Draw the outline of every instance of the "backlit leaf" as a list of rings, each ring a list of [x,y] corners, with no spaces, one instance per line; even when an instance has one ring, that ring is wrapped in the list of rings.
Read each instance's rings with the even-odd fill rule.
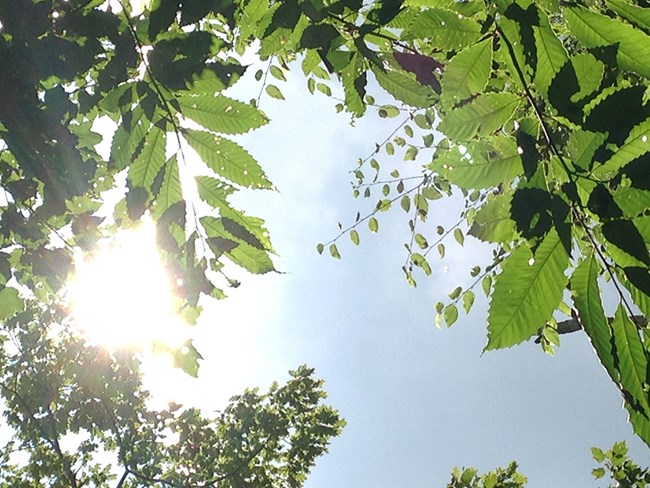
[[[149,132],[138,156],[130,167],[128,174],[128,178],[134,187],[150,188],[158,173],[165,163],[166,134],[163,130],[153,126]]]
[[[521,101],[520,97],[512,93],[504,92],[502,93],[488,93],[481,95],[467,104],[451,111],[443,118],[438,128],[453,141],[468,141],[477,135],[488,135],[496,131],[510,120]]]
[[[234,183],[242,186],[254,188],[269,188],[273,187],[259,165],[248,152],[236,143],[222,137],[208,132],[186,129],[183,134],[186,140],[202,159],[213,171]]]
[[[650,407],[646,385],[648,381],[647,375],[648,359],[645,353],[644,347],[635,324],[629,318],[622,304],[618,308],[611,324],[618,363],[618,369],[620,373],[620,382],[622,390],[628,394],[634,402],[633,409],[645,415],[650,415]]]
[[[563,8],[563,13],[572,33],[587,47],[597,47],[611,45],[618,45],[617,60],[621,68],[638,73],[646,78],[650,78],[650,37],[642,31],[634,27],[619,21],[591,11],[581,6]]]
[[[176,98],[182,110],[182,115],[191,119],[211,131],[229,134],[241,134],[260,127],[268,122],[266,116],[259,110],[249,105],[221,95],[215,97],[206,95],[186,95]]]
[[[490,303],[488,323],[488,342],[484,350],[510,347],[530,338],[550,318],[552,313],[560,303],[567,280],[564,271],[568,265],[569,257],[556,232],[552,230],[546,236],[538,248],[534,256],[528,247],[521,245],[501,264],[502,271],[497,277]]]
[[[615,366],[615,360],[611,342],[611,331],[604,312],[601,300],[599,287],[597,281],[600,268],[595,255],[591,254],[585,258],[575,270],[571,278],[571,288],[573,295],[573,299],[579,315],[581,324],[584,328],[594,348],[601,363],[614,381],[618,382],[618,372]]]
[[[461,51],[453,57],[446,67],[441,80],[442,90],[442,96],[453,103],[467,98],[482,91],[485,87],[490,76],[492,60],[492,39],[488,38]]]

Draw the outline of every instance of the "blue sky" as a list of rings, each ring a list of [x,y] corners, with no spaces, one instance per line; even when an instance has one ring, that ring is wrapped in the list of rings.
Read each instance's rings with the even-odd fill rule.
[[[349,170],[396,126],[398,118],[387,122],[372,115],[350,127],[347,115],[334,113],[334,101],[323,96],[310,96],[299,71],[280,86],[288,100],[283,102],[263,97],[261,107],[271,119],[271,124],[242,138],[242,143],[258,160],[280,192],[243,192],[237,199],[238,206],[266,220],[278,255],[277,268],[285,273],[258,277],[242,276],[243,284],[224,301],[208,303],[197,330],[197,344],[205,357],[199,381],[186,383],[184,396],[210,410],[218,409],[228,397],[250,386],[265,388],[274,380],[286,380],[288,370],[306,362],[325,380],[330,401],[349,422],[342,436],[333,441],[329,454],[320,459],[307,484],[307,488],[398,487],[444,487],[454,465],[476,466],[484,471],[517,459],[532,488],[554,486],[599,486],[591,477],[591,446],[609,448],[614,441],[626,439],[638,463],[648,460],[648,449],[632,435],[620,395],[598,363],[584,334],[565,335],[555,357],[549,357],[531,342],[512,349],[481,354],[486,338],[487,303],[479,297],[469,317],[462,314],[451,330],[435,329],[433,305],[456,286],[467,282],[467,266],[489,258],[489,250],[469,236],[462,248],[451,239],[444,262],[432,259],[433,277],[420,279],[416,290],[407,285],[400,269],[406,257],[403,243],[408,239],[407,219],[399,208],[381,216],[379,234],[361,231],[361,247],[355,248],[345,236],[340,247],[342,261],[316,254],[315,245],[337,235],[337,222],[350,223],[365,202],[351,199]],[[432,208],[427,225],[447,224],[458,219],[457,201],[438,200]],[[259,89],[249,81],[240,83],[230,95],[245,100],[256,98]]]

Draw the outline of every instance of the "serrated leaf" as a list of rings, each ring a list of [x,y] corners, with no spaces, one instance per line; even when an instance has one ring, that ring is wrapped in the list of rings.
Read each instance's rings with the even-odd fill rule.
[[[341,259],[341,257],[337,247],[336,244],[332,243],[331,245],[330,243],[329,250],[330,254],[333,258],[340,259]]]
[[[154,217],[158,218],[169,208],[174,204],[183,200],[182,186],[181,185],[178,164],[176,155],[173,155],[165,164],[164,174],[162,184],[157,194],[156,201],[153,213]]]
[[[242,134],[267,124],[269,119],[258,109],[246,104],[221,95],[215,97],[206,95],[184,95],[176,98],[181,108],[182,115],[191,119],[211,131],[220,133],[233,134]]]
[[[552,230],[545,237],[534,256],[526,246],[520,245],[501,265],[502,271],[497,277],[490,303],[488,322],[488,342],[484,350],[510,347],[526,340],[533,336],[548,319],[561,301],[567,281],[564,271],[569,264],[569,257],[556,232]]]
[[[450,140],[461,142],[470,140],[477,135],[486,136],[498,130],[510,120],[521,101],[520,97],[512,93],[504,92],[502,93],[487,93],[479,96],[469,103],[451,111],[442,119],[438,127]]]
[[[285,99],[281,91],[277,86],[270,84],[266,86],[265,90],[268,95],[273,98],[281,100],[285,100]]]
[[[234,183],[243,186],[253,188],[272,188],[272,185],[259,165],[248,152],[236,143],[220,136],[212,134],[208,132],[185,129],[183,135],[188,143],[208,166],[213,171]]]
[[[472,224],[468,232],[468,234],[486,242],[501,243],[511,243],[515,235],[515,227],[513,222],[510,217],[512,194],[505,193],[490,197],[474,216]]]
[[[572,57],[571,60],[579,87],[579,91],[571,96],[570,101],[577,102],[590,95],[598,89],[601,85],[605,67],[603,63],[595,58],[591,53],[581,53]]]
[[[443,176],[451,183],[463,189],[480,189],[489,188],[502,184],[506,184],[522,174],[523,168],[520,154],[515,140],[509,137],[498,137],[475,143],[471,153],[467,152],[463,153],[457,146],[437,157],[428,167]]]
[[[355,245],[359,245],[360,241],[359,235],[357,231],[354,229],[352,229],[349,234],[351,240]]]
[[[425,40],[428,46],[449,50],[456,50],[476,42],[481,36],[481,28],[480,24],[453,11],[440,8],[428,8],[420,13],[410,25],[405,34],[405,39],[420,39]]]
[[[140,106],[137,106],[132,112],[128,112],[122,116],[121,122],[114,133],[111,145],[111,153],[110,160],[116,167],[116,169],[120,170],[125,168],[132,163],[134,156],[137,155],[137,149],[141,144],[142,141],[148,133],[151,124],[146,118],[144,112]]]
[[[648,360],[646,356],[644,347],[635,324],[629,318],[622,304],[620,304],[611,323],[618,364],[618,369],[620,373],[620,384],[623,391],[627,394],[626,401],[633,409],[645,416],[650,415],[650,406],[648,398],[648,393],[645,388],[648,382],[647,374]],[[635,402],[630,405],[630,401]]]
[[[620,15],[637,26],[647,31],[650,30],[650,10],[646,7],[636,6],[622,0],[606,0],[606,5]]]
[[[373,65],[372,70],[379,85],[390,94],[397,99],[413,107],[424,108],[431,107],[435,93],[430,87],[422,85],[417,81],[409,76],[397,71],[384,71]]]
[[[537,65],[534,74],[534,81],[536,86],[543,95],[547,95],[549,86],[562,67],[568,59],[567,53],[561,42],[551,28],[547,26],[540,27],[532,26],[537,54]]]
[[[616,151],[608,161],[594,169],[592,176],[601,180],[608,179],[612,176],[627,164],[650,151],[650,119],[646,119],[632,129],[622,146]]]
[[[451,327],[457,320],[458,316],[458,309],[454,304],[450,304],[444,309],[443,314],[444,319],[446,323],[447,327]]]
[[[581,6],[575,6],[563,9],[563,13],[572,34],[587,47],[595,47],[617,45],[617,60],[621,68],[627,70],[635,72],[650,79],[650,37],[642,31],[632,26],[600,14],[591,11]]]
[[[165,162],[166,133],[161,129],[153,125],[145,139],[141,150],[134,162],[130,166],[128,174],[128,178],[134,187],[140,187],[150,189],[155,179]]]
[[[490,76],[492,61],[492,39],[488,38],[464,49],[455,55],[447,65],[441,80],[443,98],[453,104],[481,92],[485,88]]]
[[[580,322],[588,336],[601,363],[612,379],[618,383],[618,372],[615,366],[615,360],[611,342],[611,330],[606,318],[602,305],[599,286],[597,281],[600,270],[600,266],[594,255],[590,253],[578,266],[572,274],[570,287],[572,291],[574,303],[579,315]]]
[[[463,308],[466,314],[468,314],[471,309],[475,299],[475,295],[473,291],[469,290],[468,289],[463,296]]]

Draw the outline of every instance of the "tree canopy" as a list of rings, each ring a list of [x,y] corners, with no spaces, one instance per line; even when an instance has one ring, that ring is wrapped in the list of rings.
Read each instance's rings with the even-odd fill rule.
[[[242,189],[274,189],[259,163],[233,138],[268,123],[255,98],[248,104],[222,94],[247,71],[241,57],[251,54],[268,61],[267,69],[254,74],[268,97],[280,98],[284,70],[301,68],[310,92],[331,96],[335,83],[344,90],[335,107],[356,119],[372,108],[383,118],[406,114],[406,121],[355,169],[355,195],[378,200],[372,212],[359,216],[333,240],[316,248],[339,258],[339,239],[345,235],[359,245],[362,225],[377,233],[380,215],[398,204],[407,216],[405,277],[414,287],[421,273],[431,275],[432,249],[445,259],[445,239],[452,236],[461,246],[468,235],[493,247],[492,263],[471,268],[469,284],[461,283],[436,305],[437,324],[453,325],[461,307],[469,313],[479,285],[490,301],[485,351],[510,347],[535,337],[549,354],[563,332],[584,328],[601,363],[621,392],[636,434],[650,445],[649,343],[647,318],[650,308],[650,194],[648,166],[650,119],[646,95],[650,73],[650,18],[647,7],[617,0],[603,2],[406,0],[386,0],[365,4],[358,0],[213,0],[205,1],[1,0],[0,5],[0,184],[4,191],[0,223],[0,318],[3,322],[2,390],[19,444],[33,455],[32,474],[13,470],[7,486],[39,484],[43,476],[101,484],[109,475],[98,468],[79,479],[73,464],[101,448],[117,453],[125,471],[120,486],[159,480],[174,486],[185,471],[197,472],[196,484],[220,481],[202,468],[183,464],[188,440],[181,418],[204,434],[217,436],[224,446],[205,452],[204,462],[229,451],[220,470],[229,482],[297,485],[331,436],[340,432],[341,421],[332,409],[318,404],[323,391],[308,369],[300,369],[285,389],[275,386],[267,396],[243,395],[223,420],[200,420],[192,410],[155,417],[130,390],[100,392],[85,384],[83,371],[103,371],[118,378],[100,388],[138,388],[137,360],[132,350],[120,358],[89,352],[64,332],[53,338],[51,330],[66,329],[65,286],[77,250],[91,252],[100,238],[136,224],[145,214],[154,219],[161,256],[182,301],[178,311],[191,323],[199,316],[201,296],[222,298],[226,287],[239,284],[223,270],[227,261],[257,275],[274,271],[271,242],[263,221],[232,206],[232,194]],[[456,192],[466,201],[456,226],[446,229],[428,220],[432,202]],[[379,161],[380,152],[422,162],[420,173],[402,177],[399,168],[385,171]],[[195,376],[201,354],[189,343],[171,352],[179,366]],[[82,430],[90,434],[74,460],[59,447],[60,434]],[[255,432],[250,446],[227,447],[229,428]],[[618,308],[608,318],[600,296],[606,288],[617,296]],[[166,428],[180,433],[182,443],[162,448],[159,440]],[[387,92],[396,102],[376,107],[374,90]],[[282,449],[280,439],[293,434],[300,452]],[[72,412],[87,417],[87,425],[70,425]],[[103,197],[112,188],[122,192],[114,205]],[[128,435],[134,458],[127,457],[120,437]],[[89,370],[76,369],[86,361],[95,362]],[[266,449],[280,457],[264,459]],[[312,414],[301,418],[304,404]]]

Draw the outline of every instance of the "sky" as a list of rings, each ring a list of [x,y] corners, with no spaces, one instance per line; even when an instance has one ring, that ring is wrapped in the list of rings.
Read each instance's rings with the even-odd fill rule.
[[[620,395],[597,361],[584,333],[565,335],[555,357],[548,357],[532,341],[511,349],[480,354],[486,341],[487,304],[480,291],[470,316],[461,312],[457,324],[441,331],[434,326],[434,304],[459,284],[468,283],[468,267],[489,259],[489,249],[469,236],[463,247],[450,241],[444,262],[432,258],[433,277],[420,277],[417,289],[409,287],[400,271],[406,257],[403,244],[408,238],[407,216],[398,208],[380,216],[380,233],[371,234],[362,226],[360,247],[354,247],[346,236],[340,242],[341,261],[316,254],[316,244],[338,235],[337,223],[352,224],[357,211],[375,203],[352,199],[350,170],[393,130],[401,119],[381,120],[373,114],[351,127],[349,116],[334,113],[335,100],[309,94],[299,70],[280,86],[288,100],[278,101],[263,96],[260,104],[272,123],[239,139],[258,160],[279,192],[243,192],[236,199],[237,207],[266,220],[277,253],[276,266],[281,272],[260,276],[242,275],[242,286],[229,291],[227,300],[207,302],[196,331],[196,345],[204,356],[198,381],[176,373],[163,382],[168,394],[212,411],[223,407],[228,397],[255,385],[265,390],[273,380],[287,381],[287,371],[304,363],[316,368],[316,375],[325,379],[329,403],[339,410],[348,423],[341,436],[333,440],[328,454],[320,458],[307,483],[307,488],[408,487],[444,487],[454,466],[476,466],[483,472],[517,459],[532,488],[555,486],[588,487],[601,486],[591,478],[591,446],[609,448],[615,441],[626,440],[637,463],[648,463],[649,451],[633,434]],[[426,225],[449,225],[457,220],[459,200],[436,200]],[[257,96],[259,89],[249,77],[228,94],[246,101]],[[393,163],[403,172],[418,172],[418,162],[402,163],[384,158],[385,164]]]

